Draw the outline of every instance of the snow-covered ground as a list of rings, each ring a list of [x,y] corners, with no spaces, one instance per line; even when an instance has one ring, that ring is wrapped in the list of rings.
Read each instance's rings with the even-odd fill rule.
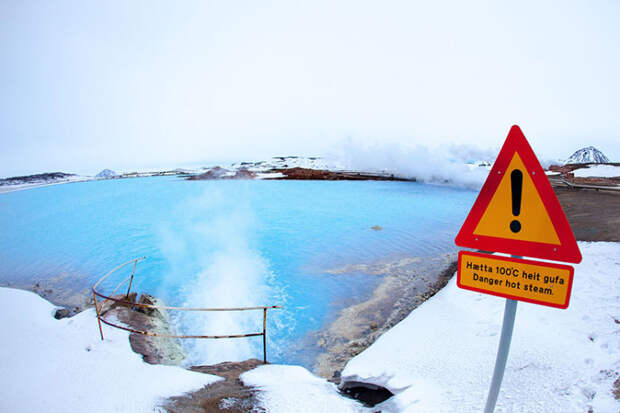
[[[300,168],[327,170],[337,171],[343,169],[343,165],[339,162],[335,160],[328,160],[323,158],[317,157],[286,156],[284,157],[275,157],[265,161],[232,163],[227,169],[237,170],[241,168],[247,169],[253,172],[266,172],[273,169]]]
[[[105,328],[105,341],[100,340],[94,309],[90,309],[70,318],[56,320],[53,316],[55,307],[34,293],[14,289],[0,288],[0,325],[2,329],[2,343],[0,347],[0,412],[151,412],[163,398],[198,389],[207,384],[221,379],[215,376],[198,373],[175,367],[150,365],[142,361],[141,357],[131,350],[127,332],[110,328]]]
[[[563,310],[519,302],[510,353],[496,412],[588,412],[590,407],[594,413],[617,413],[620,409],[620,403],[612,397],[613,382],[620,376],[620,243],[586,243],[580,242],[584,262],[576,266],[570,308]],[[385,334],[373,345],[349,362],[342,373],[343,380],[368,382],[385,387],[397,394],[380,406],[383,412],[481,412],[484,406],[496,355],[505,300],[488,295],[461,290],[453,279],[443,290],[410,314],[407,318]]]
[[[242,375],[243,382],[264,389],[259,399],[268,412],[345,412],[349,411],[370,412],[481,412],[484,407],[496,356],[505,299],[458,289],[454,278],[445,288],[385,334],[374,344],[349,362],[342,374],[343,380],[371,383],[388,388],[396,395],[371,409],[336,396],[336,387],[298,367],[288,366],[264,366]],[[496,412],[618,413],[620,402],[612,395],[613,383],[620,376],[620,243],[587,243],[579,242],[584,261],[575,267],[574,283],[570,306],[567,311],[519,302],[511,349]]]
[[[620,166],[608,165],[593,165],[586,168],[581,168],[574,171],[575,177],[620,177]]]
[[[240,375],[244,385],[253,386],[261,390],[258,395],[258,399],[262,406],[270,413],[344,413],[365,411],[361,404],[355,400],[344,397],[339,394],[336,385],[311,374],[308,370],[298,366],[274,365],[265,365]]]
[[[495,360],[505,299],[459,289],[454,280],[349,363],[342,373],[343,381],[360,381],[388,388],[396,395],[374,408],[366,408],[357,402],[339,395],[335,386],[297,366],[262,366],[240,376],[244,383],[259,388],[258,400],[268,412],[445,412],[474,413],[483,409]],[[199,388],[218,378],[173,367],[147,365],[131,352],[126,332],[105,328],[106,341],[100,341],[94,311],[88,310],[69,319],[55,320],[52,316],[54,306],[32,293],[0,287],[0,321],[4,338],[0,355],[0,411],[20,412],[41,411],[121,411],[128,412],[151,411],[162,398]],[[519,302],[511,349],[496,411],[500,413],[525,412],[566,413],[574,412],[613,413],[620,411],[620,402],[612,395],[613,383],[620,375],[620,243],[591,243],[579,242],[584,261],[576,266],[570,307],[564,310]]]

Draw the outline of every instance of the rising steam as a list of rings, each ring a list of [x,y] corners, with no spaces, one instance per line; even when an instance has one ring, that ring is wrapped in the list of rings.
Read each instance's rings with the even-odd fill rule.
[[[341,144],[329,157],[333,162],[341,164],[344,168],[358,171],[390,173],[398,177],[413,178],[421,182],[446,184],[476,189],[481,187],[488,174],[488,168],[467,164],[472,162],[481,161],[492,164],[498,151],[480,149],[472,146],[462,145],[451,145],[432,150],[424,146],[409,147],[401,144],[385,143],[381,144],[367,145],[349,139]]]
[[[252,246],[252,229],[255,224],[251,209],[241,193],[237,199],[226,198],[216,189],[212,188],[200,197],[185,201],[174,210],[174,222],[161,229],[161,249],[170,270],[167,278],[171,284],[191,276],[189,281],[180,290],[182,304],[187,307],[227,308],[263,305],[267,305],[269,270],[267,263]],[[262,311],[245,311],[241,312],[180,312],[173,320],[179,333],[197,335],[225,335],[258,332],[262,330]],[[262,353],[262,342],[257,338],[244,339],[206,340],[183,340],[187,355],[186,364],[192,365],[244,360],[253,357],[259,357]],[[183,234],[183,239],[176,235]]]

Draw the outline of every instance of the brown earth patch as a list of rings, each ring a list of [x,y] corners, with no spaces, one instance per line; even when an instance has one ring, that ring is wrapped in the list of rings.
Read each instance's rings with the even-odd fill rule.
[[[243,362],[225,362],[210,366],[193,366],[190,370],[223,377],[225,380],[211,384],[195,392],[170,398],[161,407],[170,413],[217,413],[221,412],[234,413],[260,413],[265,411],[259,407],[255,396],[257,390],[244,386],[238,376],[243,373],[263,364],[261,360],[251,359]]]
[[[607,241],[620,242],[620,192],[608,191],[578,190],[555,187],[554,189],[562,207],[567,217],[576,239],[583,241]]]
[[[296,167],[297,168],[278,169],[274,169],[269,172],[278,172],[283,174],[284,176],[280,178],[274,178],[281,180],[357,180],[364,181],[369,180],[392,181],[415,181],[415,179],[398,178],[391,174],[377,174],[357,172],[348,172],[321,170]]]

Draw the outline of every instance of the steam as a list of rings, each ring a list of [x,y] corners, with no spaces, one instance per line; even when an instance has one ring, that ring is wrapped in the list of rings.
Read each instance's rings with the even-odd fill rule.
[[[414,178],[419,181],[430,183],[438,183],[477,189],[481,187],[488,174],[488,168],[477,166],[474,162],[480,161],[492,164],[499,150],[482,149],[467,145],[455,145],[445,146],[432,150],[424,146],[411,147],[400,144],[389,143],[369,145],[364,145],[349,139],[341,144],[330,157],[333,162],[337,162],[345,168],[358,171],[387,173],[404,178]]]
[[[215,187],[210,190],[199,197],[182,203],[174,212],[172,225],[163,226],[160,232],[161,249],[170,270],[166,280],[171,284],[190,279],[180,290],[183,306],[192,307],[225,308],[267,305],[267,285],[270,275],[267,263],[252,247],[252,229],[255,225],[254,216],[242,193],[235,199],[224,197]],[[179,333],[195,335],[226,335],[262,332],[262,311],[243,311],[239,312],[176,312],[173,321]],[[218,363],[224,361],[238,361],[260,356],[262,352],[262,341],[257,338],[236,339],[198,339],[182,340],[187,356],[185,363],[189,365]]]

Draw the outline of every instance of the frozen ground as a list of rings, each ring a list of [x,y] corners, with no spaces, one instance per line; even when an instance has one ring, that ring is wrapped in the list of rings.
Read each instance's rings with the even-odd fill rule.
[[[361,404],[352,399],[346,398],[340,395],[336,386],[332,383],[313,375],[307,370],[298,366],[266,365],[257,368],[241,375],[241,379],[246,386],[254,386],[262,390],[257,397],[262,406],[270,413],[317,413],[321,412],[330,413],[334,412],[343,413],[365,411]]]
[[[3,336],[0,354],[0,412],[152,412],[161,399],[201,388],[220,379],[215,376],[192,372],[176,367],[150,365],[143,362],[140,356],[132,352],[128,340],[128,332],[109,328],[105,328],[105,341],[100,341],[94,309],[87,310],[71,318],[57,320],[53,318],[54,306],[34,293],[0,287],[0,324]]]
[[[587,168],[583,168],[575,170],[574,173],[575,177],[620,177],[620,166],[606,165],[598,165],[594,166],[591,166]]]
[[[620,409],[620,402],[612,397],[613,382],[619,378],[620,365],[620,243],[579,243],[584,258],[582,263],[575,266],[574,283],[570,306],[566,311],[519,302],[510,354],[496,412],[574,412],[617,413]],[[409,317],[382,336],[375,344],[349,362],[342,374],[343,380],[373,383],[387,388],[396,394],[380,408],[385,412],[479,412],[483,409],[495,360],[505,300],[488,295],[460,290],[453,279],[442,291],[411,313]]]

